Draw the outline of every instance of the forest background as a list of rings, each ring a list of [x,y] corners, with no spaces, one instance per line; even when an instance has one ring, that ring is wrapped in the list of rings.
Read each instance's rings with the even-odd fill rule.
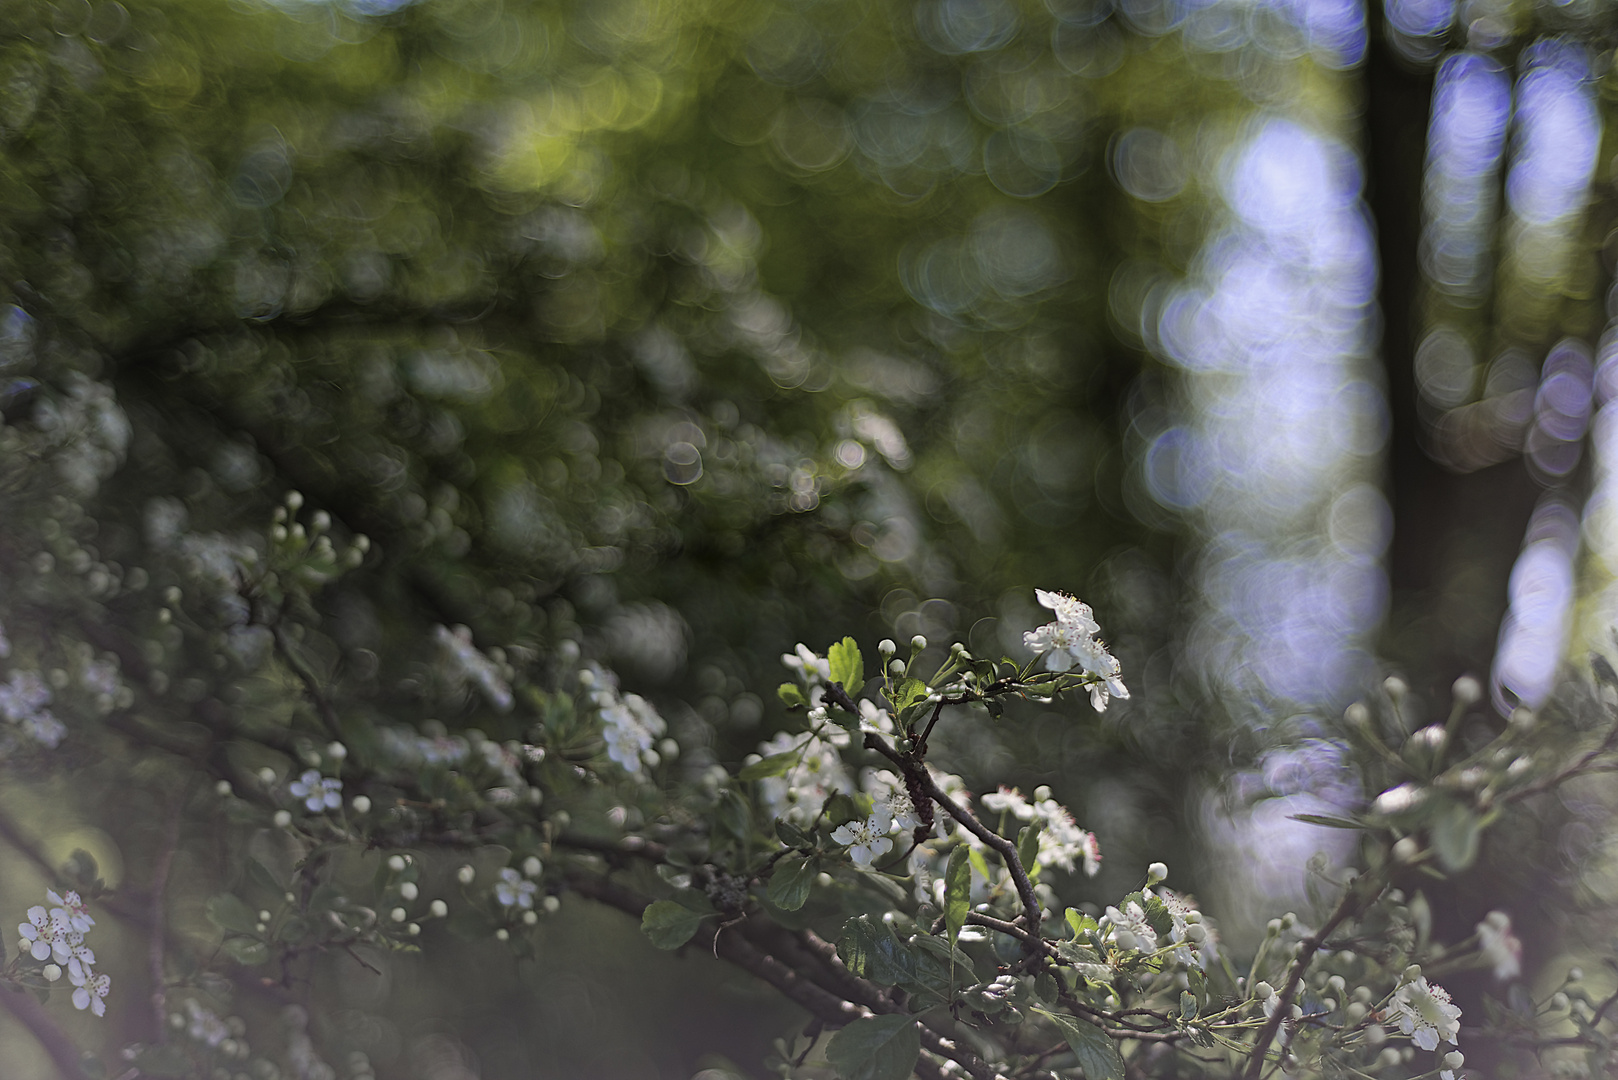
[[[738,763],[793,719],[774,694],[783,655],[849,634],[1016,655],[1039,613],[1033,587],[1066,589],[1094,605],[1132,693],[1097,719],[1082,701],[941,725],[937,753],[976,788],[1047,785],[1100,838],[1103,870],[1062,885],[1069,904],[1106,904],[1164,858],[1241,952],[1276,909],[1303,905],[1309,855],[1352,860],[1352,836],[1291,821],[1366,800],[1338,767],[1342,709],[1400,676],[1414,725],[1443,713],[1458,675],[1481,679],[1492,723],[1552,699],[1565,662],[1608,647],[1617,617],[1613,305],[1612,6],[1601,2],[1270,0],[696,0],[17,3],[0,8],[0,500],[0,655],[51,669],[67,739],[12,739],[0,831],[9,843],[0,907],[22,914],[76,850],[92,855],[114,906],[154,905],[180,940],[219,946],[204,903],[222,885],[197,797],[167,770],[227,714],[273,713],[300,681],[331,679],[366,706],[328,720],[350,742],[397,720],[432,736],[487,723],[451,626],[465,626],[497,664],[596,662],[658,708],[689,778]],[[655,953],[625,916],[560,892],[522,957],[475,935],[423,953],[326,959],[302,989],[324,1034],[395,1078],[753,1076],[796,1013],[708,958]],[[1481,850],[1467,880],[1432,886],[1434,919],[1462,935],[1492,907],[1513,913],[1532,972],[1562,968],[1604,930],[1618,880],[1603,834],[1612,790],[1591,785]],[[359,566],[311,602],[308,635],[211,597],[240,530],[265,527],[289,490],[327,513]],[[145,1037],[139,953],[102,946],[130,1007],[62,1021],[107,1058]],[[7,1076],[52,1076],[36,1033],[2,1021]],[[147,585],[146,557],[190,561],[186,587]],[[219,750],[218,776],[278,768]],[[241,677],[223,691],[187,665]]]

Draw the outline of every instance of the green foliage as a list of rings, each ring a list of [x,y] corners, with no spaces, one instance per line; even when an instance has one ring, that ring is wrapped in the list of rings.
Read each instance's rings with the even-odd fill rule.
[[[1124,1080],[1125,1074],[1124,1064],[1113,1040],[1094,1024],[1063,1014],[1040,1009],[1035,1010],[1055,1025],[1077,1058],[1087,1080]]]
[[[827,1058],[843,1080],[903,1080],[911,1075],[920,1053],[920,1044],[916,1021],[906,1015],[883,1015],[862,1018],[851,1023],[834,1034],[827,1047]]]
[[[705,916],[673,901],[661,900],[649,904],[642,916],[641,931],[657,948],[668,950],[677,949],[692,938]]]

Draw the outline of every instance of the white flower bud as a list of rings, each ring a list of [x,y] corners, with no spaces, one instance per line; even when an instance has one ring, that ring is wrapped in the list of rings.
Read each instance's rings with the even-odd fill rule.
[[[290,827],[292,819],[290,812],[286,810],[277,810],[273,816],[272,821],[275,827],[283,829]]]
[[[1401,982],[1407,983],[1412,982],[1422,977],[1422,967],[1418,964],[1410,964],[1403,970]]]
[[[892,676],[897,677],[905,676],[906,666],[904,662],[896,659],[889,664],[889,671]]]
[[[304,503],[304,498],[300,491],[294,490],[289,490],[284,497],[284,501],[288,508],[295,511],[301,508]]]
[[[529,856],[522,862],[522,871],[525,876],[529,878],[537,877],[542,873],[543,865],[540,859],[534,856]]]
[[[328,756],[337,761],[341,761],[347,758],[348,751],[346,747],[341,741],[333,741],[327,745],[326,752]]]
[[[1168,867],[1162,862],[1152,862],[1147,869],[1147,875],[1148,885],[1153,885],[1165,880],[1168,875]]]
[[[469,865],[464,865],[458,869],[456,874],[457,879],[462,886],[472,884],[475,878],[475,872],[473,867]]]
[[[560,908],[560,901],[558,897],[554,895],[546,895],[541,902],[541,906],[547,914],[553,914]]]
[[[496,929],[495,935],[496,939],[503,942],[508,940],[510,935],[508,930],[503,927]]]
[[[229,780],[221,780],[216,783],[215,788],[216,794],[222,798],[231,796],[233,793],[233,788]]]
[[[1455,680],[1452,686],[1453,699],[1462,706],[1470,706],[1480,700],[1482,696],[1482,686],[1474,676],[1464,675]]]
[[[400,894],[401,898],[407,901],[414,901],[419,896],[418,886],[413,882],[408,881],[401,884],[400,889]]]
[[[878,650],[884,657],[893,655],[897,650],[897,645],[892,639],[884,638],[878,643]]]
[[[1368,1007],[1363,1003],[1355,1001],[1349,1004],[1345,1010],[1345,1016],[1350,1024],[1356,1024],[1365,1017],[1368,1011]]]
[[[405,922],[408,916],[406,910],[401,907],[395,907],[390,913],[390,919],[396,923],[401,923]]]
[[[258,918],[260,922],[268,923],[272,918],[272,913],[266,909],[261,909],[258,913]]]
[[[331,522],[330,516],[328,512],[324,510],[318,510],[312,515],[311,524],[316,531],[323,532],[330,528]]]
[[[1260,981],[1254,985],[1252,995],[1255,1000],[1265,1001],[1275,993],[1273,986],[1266,981]]]
[[[358,795],[351,801],[351,805],[355,813],[363,815],[369,813],[372,807],[372,803],[368,796],[362,795]]]
[[[1207,931],[1205,927],[1198,923],[1188,923],[1185,931],[1187,940],[1195,944],[1201,944],[1207,939]]]
[[[1450,1051],[1444,1055],[1443,1062],[1445,1067],[1450,1070],[1461,1068],[1465,1062],[1465,1057],[1460,1051]]]
[[[1386,1029],[1379,1023],[1371,1023],[1365,1029],[1365,1036],[1367,1044],[1373,1047],[1381,1046],[1387,1039]]]
[[[1396,1047],[1384,1047],[1376,1059],[1377,1067],[1384,1069],[1390,1069],[1399,1065],[1402,1060],[1402,1055]]]
[[[63,973],[62,968],[54,963],[49,963],[43,968],[41,973],[48,982],[55,982],[59,980]]]
[[[1408,692],[1409,686],[1401,677],[1390,675],[1383,681],[1383,688],[1387,695],[1396,702],[1402,699]]]
[[[411,936],[418,936],[421,932],[421,926],[415,922],[411,922],[407,928],[407,933]]]
[[[911,646],[914,651],[920,651],[925,649],[928,643],[925,636],[919,634],[912,637]]]
[[[1568,1009],[1570,1005],[1570,999],[1566,993],[1558,991],[1551,997],[1551,1007],[1558,1011],[1564,1011]]]
[[[1567,976],[1567,981],[1571,983],[1576,983],[1582,981],[1584,974],[1581,967],[1574,966],[1569,969]]]
[[[256,774],[259,781],[266,786],[272,786],[276,783],[277,775],[274,770],[266,766],[259,769]]]
[[[296,897],[294,893],[288,890],[284,895],[284,899],[287,904],[294,904],[296,901]]]
[[[533,925],[537,923],[538,917],[536,913],[532,910],[528,910],[523,913],[522,920],[525,925]]]
[[[1034,789],[1033,795],[1035,802],[1042,802],[1052,798],[1052,793],[1051,788],[1047,785],[1040,785]]]
[[[441,899],[435,899],[430,903],[429,908],[430,914],[434,917],[441,918],[446,916],[448,912],[448,908],[446,902]]]
[[[1419,842],[1413,837],[1407,836],[1402,838],[1393,845],[1392,851],[1393,859],[1402,864],[1408,864],[1414,861],[1420,854]]]
[[[404,871],[406,867],[406,861],[402,855],[398,854],[394,854],[388,858],[387,863],[389,869],[396,873]]]
[[[1536,718],[1534,713],[1525,707],[1519,706],[1512,713],[1510,719],[1511,726],[1524,733],[1533,728]]]
[[[168,1017],[169,1026],[177,1030],[184,1028],[186,1024],[185,1017],[179,1013],[170,1013]]]
[[[267,930],[268,924],[264,921],[257,921],[254,925],[257,932],[261,934]]]

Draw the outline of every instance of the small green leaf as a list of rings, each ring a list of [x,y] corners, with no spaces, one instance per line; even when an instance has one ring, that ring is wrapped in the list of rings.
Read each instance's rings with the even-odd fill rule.
[[[991,718],[998,720],[1003,716],[1004,710],[1004,705],[1002,701],[995,697],[987,697],[983,699],[983,704]]]
[[[223,893],[210,898],[205,904],[205,913],[210,920],[222,930],[248,934],[256,933],[258,920],[254,911],[243,901],[233,894]]]
[[[830,672],[830,681],[841,684],[846,694],[851,698],[855,697],[864,685],[862,656],[858,646],[852,637],[844,637],[841,642],[832,645],[828,650],[828,657]]]
[[[1095,919],[1074,908],[1066,908],[1065,917],[1076,939],[1086,932],[1100,929],[1099,925]]]
[[[811,838],[800,827],[785,819],[777,819],[775,826],[775,833],[784,845],[795,848],[807,846],[811,842]]]
[[[954,948],[960,930],[965,924],[970,908],[971,865],[968,853],[970,849],[963,842],[951,850],[945,872],[944,911],[947,927],[949,944]]]
[[[1290,819],[1304,823],[1323,827],[1358,830],[1366,828],[1362,824],[1351,819],[1329,815],[1304,813],[1300,814],[1290,815]]]
[[[1038,850],[1038,840],[1041,829],[1041,822],[1035,821],[1022,829],[1019,834],[1016,847],[1018,859],[1026,872],[1032,875],[1037,862]]]
[[[268,945],[264,942],[255,938],[245,937],[233,937],[225,940],[222,947],[225,952],[239,963],[251,966],[266,964],[270,957]]]
[[[1452,800],[1445,803],[1438,811],[1430,825],[1430,832],[1434,851],[1445,870],[1455,872],[1466,869],[1476,859],[1481,831],[1481,822],[1468,806]]]
[[[668,950],[676,949],[690,940],[700,925],[703,916],[673,901],[659,900],[649,905],[643,914],[641,930],[657,948]]]
[[[779,698],[789,709],[793,709],[808,706],[808,700],[801,689],[797,684],[788,682],[780,685],[777,692]]]
[[[1181,1021],[1188,1021],[1196,1017],[1198,1010],[1197,998],[1189,990],[1180,992],[1179,1007]]]
[[[778,861],[771,875],[767,889],[767,895],[771,903],[786,911],[795,911],[803,907],[807,900],[818,873],[817,861],[812,857],[797,858],[788,856]]]
[[[991,882],[995,880],[991,873],[986,859],[980,850],[970,849],[968,857],[971,865],[986,882]]]
[[[889,695],[891,701],[896,711],[902,710],[926,698],[928,694],[928,689],[926,684],[920,680],[912,677],[905,677],[895,685]]]
[[[1097,1026],[1067,1015],[1036,1008],[1036,1012],[1050,1020],[1059,1030],[1077,1058],[1087,1080],[1124,1080],[1125,1076],[1123,1060],[1112,1040]]]
[[[844,1080],[908,1080],[919,1058],[920,1044],[917,1022],[906,1014],[889,1014],[859,1019],[838,1031],[826,1046],[826,1058]]]
[[[751,781],[782,775],[791,769],[801,757],[801,753],[795,750],[786,752],[770,755],[741,769],[738,774],[738,780]]]

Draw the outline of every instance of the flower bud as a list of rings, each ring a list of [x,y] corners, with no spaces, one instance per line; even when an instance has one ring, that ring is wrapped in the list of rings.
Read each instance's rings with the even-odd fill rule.
[[[42,971],[43,977],[49,982],[57,982],[61,977],[63,972],[61,967],[54,963],[46,964]]]
[[[552,914],[559,910],[560,905],[560,901],[558,897],[554,895],[547,895],[542,899],[541,906],[547,914]]]
[[[905,674],[906,666],[904,662],[896,659],[889,664],[889,671],[892,676],[897,677],[901,677]]]
[[[217,795],[222,798],[231,796],[234,791],[229,780],[219,780],[215,786],[215,790]]]
[[[413,901],[418,898],[419,893],[418,886],[413,882],[408,881],[401,884],[400,889],[400,896],[407,901]]]
[[[394,854],[388,858],[387,865],[390,871],[397,873],[404,871],[406,867],[406,861],[402,855],[398,854]]]
[[[496,930],[495,935],[496,939],[503,942],[508,940],[510,936],[509,932],[506,928],[502,927]]]
[[[522,862],[522,873],[527,877],[532,878],[537,877],[542,873],[543,865],[540,859],[534,856],[529,856]]]
[[[1567,976],[1567,981],[1571,983],[1576,983],[1582,981],[1584,974],[1581,967],[1575,966],[1569,969]]]
[[[522,920],[525,925],[531,926],[537,923],[538,917],[536,913],[532,910],[528,910],[523,913]]]
[[[290,812],[283,810],[277,810],[273,816],[272,820],[274,827],[284,829],[289,827],[292,820]]]
[[[464,865],[457,870],[457,879],[462,886],[472,884],[475,878],[475,872],[473,867],[469,865]]]
[[[1407,683],[1401,678],[1395,675],[1390,675],[1383,681],[1383,688],[1386,694],[1397,703],[1408,693],[1409,688]]]
[[[334,741],[329,743],[326,749],[327,755],[336,761],[341,761],[347,758],[348,751],[345,745],[339,741]]]
[[[266,786],[273,786],[276,782],[277,776],[274,770],[266,766],[259,769],[256,774],[259,781]]]
[[[1264,1001],[1271,997],[1275,992],[1273,986],[1266,981],[1260,981],[1254,985],[1252,995],[1255,1000]]]
[[[1371,1023],[1365,1029],[1365,1036],[1367,1044],[1373,1047],[1381,1046],[1387,1039],[1386,1029],[1379,1023]]]
[[[1407,836],[1402,838],[1393,845],[1392,853],[1394,860],[1402,864],[1408,864],[1414,861],[1419,855],[1420,851],[1419,844],[1414,837]]]
[[[1478,680],[1470,675],[1463,675],[1455,680],[1452,686],[1452,692],[1454,700],[1463,707],[1473,705],[1482,698],[1482,687]]]
[[[1365,1017],[1368,1011],[1368,1007],[1363,1003],[1355,1001],[1350,1003],[1345,1010],[1345,1016],[1350,1024],[1356,1024]]]
[[[429,906],[430,914],[434,917],[441,918],[447,916],[448,908],[446,902],[441,899],[434,899]]]
[[[1530,731],[1535,724],[1536,718],[1533,712],[1525,707],[1519,706],[1511,713],[1510,722],[1512,727],[1522,732]]]
[[[1153,885],[1165,880],[1168,875],[1168,867],[1162,862],[1152,862],[1147,869],[1147,877],[1148,885]]]
[[[1040,785],[1034,789],[1033,795],[1035,802],[1042,802],[1052,798],[1052,793],[1051,788],[1047,785]]]
[[[1405,983],[1413,982],[1422,977],[1422,967],[1418,964],[1411,964],[1404,969],[1401,981]]]
[[[1570,1006],[1570,999],[1566,993],[1558,991],[1551,998],[1551,1007],[1558,1011],[1566,1011]]]
[[[287,492],[284,498],[284,502],[290,509],[295,511],[301,508],[304,503],[304,498],[301,492],[294,489]]]
[[[919,652],[927,647],[928,642],[925,636],[918,634],[913,637],[911,643],[912,650]]]
[[[312,515],[311,522],[312,527],[318,532],[323,532],[330,527],[331,521],[329,513],[324,510],[318,510]]]
[[[407,928],[407,933],[411,936],[418,936],[421,932],[421,926],[415,922],[411,922]]]
[[[372,807],[372,802],[366,795],[358,795],[352,800],[351,805],[355,813],[363,815],[368,813]]]
[[[878,652],[885,657],[894,655],[897,650],[897,645],[892,639],[884,638],[878,643]]]
[[[390,913],[390,919],[396,923],[402,923],[406,921],[408,915],[405,909],[401,907],[395,907]]]
[[[1465,1057],[1460,1051],[1450,1051],[1444,1055],[1443,1062],[1445,1067],[1450,1070],[1461,1068],[1465,1062]]]

